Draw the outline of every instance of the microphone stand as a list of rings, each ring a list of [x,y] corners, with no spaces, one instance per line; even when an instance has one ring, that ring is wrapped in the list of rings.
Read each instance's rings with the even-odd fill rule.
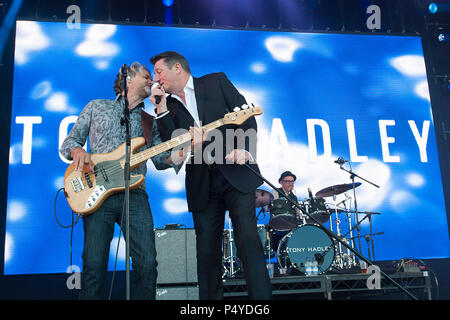
[[[124,171],[124,175],[125,193],[124,202],[126,230],[126,296],[126,300],[130,300],[130,249],[129,220],[130,220],[129,213],[129,197],[130,175],[130,159],[131,147],[130,124],[130,114],[128,101],[127,94],[128,93],[127,86],[127,68],[125,64],[121,69],[122,77],[123,77],[124,93],[123,97],[124,99],[124,116],[121,121],[121,125],[125,125],[125,135],[126,145]]]
[[[331,237],[339,242],[356,255],[360,259],[364,261],[369,265],[373,266],[372,262],[368,260],[357,251],[344,241],[337,235],[333,232],[329,230],[321,223],[295,202],[287,197],[285,193],[277,188],[247,163],[243,164],[254,173],[258,177],[267,183],[274,190],[278,192],[280,196],[284,197],[294,206],[303,212],[307,216],[312,220],[324,231]],[[379,269],[380,274],[387,279],[394,285],[402,291],[412,299],[417,301],[418,299],[389,276],[383,271]]]
[[[380,188],[381,187],[372,182],[360,176],[353,172],[351,166],[350,161],[349,163],[350,167],[350,171],[342,167],[344,163],[340,163],[340,169],[350,174],[350,178],[352,181],[354,201],[354,211],[358,211],[356,196],[355,185],[355,177],[357,177],[366,182],[378,188]],[[375,261],[374,246],[374,244],[372,235],[372,216],[370,215],[369,214],[370,237],[370,245],[371,243],[373,261]],[[357,229],[358,233],[358,237],[359,249],[360,253],[362,249],[361,246],[360,229],[359,227]],[[357,214],[357,224],[359,225],[359,217]],[[369,260],[370,258],[370,253],[369,255]]]

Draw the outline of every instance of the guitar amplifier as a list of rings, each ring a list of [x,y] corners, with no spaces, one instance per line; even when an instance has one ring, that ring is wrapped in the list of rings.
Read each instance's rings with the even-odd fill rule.
[[[157,288],[156,293],[156,300],[199,300],[199,296],[198,287],[194,286],[181,286],[173,287],[169,286],[167,287],[161,287]]]
[[[158,285],[171,284],[197,283],[196,237],[194,229],[184,229],[155,229],[155,242],[157,255],[156,257],[158,264],[157,269],[158,273],[157,282]]]

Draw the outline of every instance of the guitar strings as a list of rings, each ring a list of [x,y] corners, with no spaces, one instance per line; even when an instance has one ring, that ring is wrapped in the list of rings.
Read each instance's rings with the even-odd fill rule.
[[[132,166],[141,162],[140,159],[149,159],[161,153],[171,149],[175,147],[180,144],[178,137],[164,143],[145,150],[131,156],[130,159],[130,165]],[[108,176],[124,170],[119,160],[119,163],[115,162],[109,165],[104,165],[100,168],[93,171],[89,173],[85,172],[90,178],[94,178],[98,181],[103,181],[104,183],[106,179],[102,176],[102,171]],[[176,144],[172,146],[173,142],[177,142]],[[187,140],[182,143],[188,142]]]
[[[161,153],[172,149],[177,146],[191,141],[190,134],[183,134],[165,142],[130,156],[130,166],[135,165],[132,163],[138,164],[155,156]],[[90,179],[95,179],[96,183],[97,184],[103,183],[108,179],[102,176],[101,170],[108,176],[124,170],[121,164],[114,163],[115,164],[102,166],[101,168],[89,173],[85,171],[84,175],[88,175]],[[224,125],[224,119],[219,119],[211,123],[202,127],[206,132]],[[82,174],[82,179],[86,179]],[[144,160],[140,160],[141,157]]]
[[[191,139],[190,134],[183,134],[165,142],[158,145],[145,150],[133,155],[130,159],[130,164],[134,161],[136,163],[143,162],[138,159],[140,158],[144,159],[149,159],[163,152],[170,150],[179,145],[189,142]],[[121,171],[124,168],[119,164],[115,163],[110,166],[103,166],[102,169],[94,170],[93,172],[89,173],[86,172],[91,179],[92,175],[96,175],[103,169],[106,174],[113,174]],[[223,121],[224,120],[220,119],[216,121],[202,127],[207,131],[211,130],[220,126],[223,125]],[[189,137],[189,139],[186,138]]]

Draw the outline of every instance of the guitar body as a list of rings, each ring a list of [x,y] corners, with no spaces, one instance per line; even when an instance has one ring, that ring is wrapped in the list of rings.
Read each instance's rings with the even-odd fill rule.
[[[107,198],[111,195],[125,190],[124,175],[124,166],[126,150],[125,142],[113,151],[105,154],[90,154],[90,163],[95,173],[89,173],[85,165],[82,171],[75,171],[73,163],[69,165],[64,176],[64,181],[65,195],[72,210],[77,213],[83,215],[87,215],[96,211]],[[139,187],[145,180],[144,175],[131,175],[130,180],[130,190]],[[137,149],[145,145],[145,139],[141,137],[131,139],[131,155]],[[136,164],[131,170],[138,166]]]

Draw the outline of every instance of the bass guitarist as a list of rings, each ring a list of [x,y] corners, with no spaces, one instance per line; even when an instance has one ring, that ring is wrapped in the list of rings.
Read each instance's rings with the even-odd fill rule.
[[[82,148],[89,136],[90,153],[109,153],[125,142],[125,126],[121,125],[124,107],[124,100],[123,76],[120,70],[113,85],[116,95],[116,100],[99,99],[89,102],[81,112],[70,133],[64,141],[60,149],[61,154],[69,160],[73,160],[75,170],[93,172],[90,163],[90,155]],[[113,236],[115,223],[119,224],[125,233],[125,222],[121,224],[124,198],[124,191],[108,197],[93,214],[83,216],[84,239],[83,262],[79,299],[104,299],[105,278],[108,264],[110,245]],[[153,219],[144,182],[138,187],[130,191],[129,205],[130,219],[130,253],[134,275],[132,295],[132,299],[155,299],[156,290],[157,267],[153,223]],[[127,95],[130,112],[130,138],[148,136],[147,131],[152,132],[147,142],[146,148],[162,143],[155,123],[152,117],[143,111],[144,104],[142,100],[149,96],[152,83],[151,75],[145,66],[136,62],[127,67]],[[169,152],[164,152],[152,158],[153,163],[158,170],[174,167],[177,172],[181,167],[172,164]],[[145,161],[130,173],[146,175],[146,166]]]

